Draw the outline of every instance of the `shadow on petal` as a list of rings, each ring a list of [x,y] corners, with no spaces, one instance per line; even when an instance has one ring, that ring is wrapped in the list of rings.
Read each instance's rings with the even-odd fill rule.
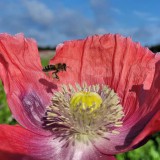
[[[124,144],[120,146],[116,146],[116,149],[119,150],[126,150],[126,148],[128,148],[127,151],[128,150],[139,147],[140,146],[147,142],[151,133],[154,131],[154,132],[159,129],[160,129],[160,127],[156,126],[148,127],[151,126],[150,121],[152,120],[154,123],[154,117],[160,110],[160,61],[158,61],[155,66],[155,73],[152,84],[150,90],[144,90],[143,88],[143,84],[139,85],[134,85],[131,90],[132,91],[136,92],[137,99],[139,103],[140,106],[139,113],[138,113],[140,117],[136,116],[138,117],[136,124],[135,122],[136,121],[132,122],[135,123],[131,128],[125,139]]]
[[[27,155],[20,154],[16,153],[7,152],[3,151],[0,151],[0,159],[3,160],[36,160],[36,159]]]
[[[46,88],[47,93],[49,93],[53,94],[53,90],[56,90],[58,88],[57,85],[53,84],[52,82],[48,81],[45,79],[41,78],[40,80],[39,78],[39,82],[46,87]]]
[[[6,71],[9,65],[8,62],[7,62],[1,52],[0,55],[0,64],[1,62],[6,69]]]
[[[160,62],[159,60],[156,64],[156,71],[154,72],[159,74],[155,74],[154,81],[154,83],[153,83],[155,87],[155,88],[159,88],[160,86]]]
[[[130,150],[132,148],[133,150],[133,146],[131,146],[136,137],[139,136],[139,135],[147,125],[151,119],[152,119],[156,112],[156,110],[153,111],[149,113],[138,121],[130,130],[126,137],[123,145],[118,146],[114,147],[118,150],[127,150],[125,149]],[[137,147],[146,143],[148,139],[148,134],[147,137],[144,139],[143,139],[139,142],[136,143],[140,145],[134,145],[134,149],[136,147],[137,149]]]
[[[146,99],[147,93],[148,95],[148,90],[144,90],[143,87],[145,85],[142,84],[140,85],[133,85],[130,91],[131,92],[135,92],[136,94],[137,100],[138,98],[139,106],[142,106],[144,103]]]

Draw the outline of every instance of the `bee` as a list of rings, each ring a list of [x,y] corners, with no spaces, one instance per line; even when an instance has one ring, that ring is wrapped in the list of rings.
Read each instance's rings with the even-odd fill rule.
[[[61,71],[66,71],[67,65],[64,63],[58,63],[54,65],[49,65],[45,66],[42,70],[43,72],[47,72],[54,71],[52,73],[56,79],[59,79],[58,75],[56,74]]]

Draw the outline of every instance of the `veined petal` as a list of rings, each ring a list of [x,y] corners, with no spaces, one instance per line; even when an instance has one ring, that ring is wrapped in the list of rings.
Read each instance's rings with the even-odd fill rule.
[[[148,124],[154,115],[154,113],[149,113],[145,115],[147,116],[141,117],[140,113],[136,113],[138,114],[133,114],[130,119],[127,119],[127,121],[125,121],[122,127],[120,127],[117,129],[115,130],[119,133],[117,134],[106,133],[103,137],[101,137],[92,142],[95,147],[101,152],[105,154],[116,154],[124,152],[137,148],[146,143],[149,138],[149,135],[145,134],[145,137],[143,134],[144,132],[144,128],[147,127]]]
[[[40,62],[40,58],[38,54],[38,51],[36,43],[33,39],[26,39],[22,34],[18,34],[13,36],[6,34],[0,34],[0,77],[2,80],[7,97],[8,104],[11,110],[14,117],[20,124],[29,129],[33,131],[43,133],[41,127],[41,119],[45,111],[45,107],[49,104],[52,91],[57,86],[51,83],[51,82],[42,71],[42,67]]]
[[[12,158],[16,157],[20,158],[18,160],[26,159],[29,160],[52,160],[54,156],[54,144],[53,137],[41,136],[43,135],[36,134],[25,129],[19,126],[0,125],[0,143],[1,141],[0,150],[0,160],[2,156],[4,160],[11,156]],[[53,146],[52,144],[53,142]]]
[[[160,129],[157,125],[159,125],[160,120],[155,121],[159,114],[160,104],[160,94],[159,87],[160,89],[159,65],[160,57],[158,54],[154,54],[148,49],[143,47],[138,43],[132,42],[131,38],[125,38],[119,35],[114,35],[109,34],[101,36],[92,36],[82,40],[69,41],[59,45],[57,49],[55,57],[51,60],[51,64],[60,63],[65,63],[68,67],[66,72],[59,72],[60,82],[58,83],[72,84],[85,82],[89,85],[92,84],[106,84],[116,92],[120,98],[122,106],[124,107],[124,113],[123,126],[116,130],[121,133],[116,135],[111,134],[107,134],[106,139],[103,138],[92,143],[101,151],[106,154],[114,154],[132,149],[145,143],[150,134]],[[154,125],[155,128],[150,127]]]
[[[146,48],[144,48],[138,43],[132,42],[131,38],[125,38],[119,35],[106,34],[106,35],[99,36],[97,35],[88,37],[87,39],[64,42],[64,44],[60,44],[57,48],[55,57],[51,60],[50,64],[61,63],[65,63],[68,67],[66,72],[60,72],[59,75],[60,79],[59,83],[63,83],[67,84],[69,83],[74,84],[75,82],[80,83],[86,82],[88,85],[93,84],[107,84],[110,88],[114,89],[121,99],[124,109],[128,116],[133,113],[133,111],[139,108],[139,105],[136,104],[137,102],[135,93],[130,91],[136,85],[143,85],[145,89],[149,89],[151,87],[151,83],[153,79],[155,67],[156,60],[155,59],[155,54],[154,54]],[[141,88],[138,88],[139,91]]]
[[[89,143],[86,147],[86,144],[82,144],[84,143],[80,144],[79,144],[76,146],[75,147],[74,153],[72,159],[75,160],[115,160],[115,157],[114,156],[110,156],[102,153],[97,150],[91,143],[89,146]]]
[[[159,131],[160,131],[160,60],[156,62],[156,65],[155,72],[152,84],[150,90],[148,90],[144,91],[146,100],[144,104],[147,113],[144,114],[149,115],[147,114],[151,115],[147,117],[150,117],[148,122],[143,129],[143,130],[135,139],[132,144],[133,145],[135,145],[135,147],[138,147],[141,142],[144,138],[149,136],[150,135]],[[157,59],[160,59],[160,56],[158,53],[156,56]]]
[[[160,62],[157,62],[156,65],[155,72],[152,84],[150,90],[143,90],[143,92],[142,96],[136,96],[139,101],[139,103],[141,103],[140,101],[144,99],[141,98],[145,98],[143,96],[144,93],[146,99],[139,110],[135,111],[129,118],[125,120],[122,127],[116,130],[120,133],[117,135],[107,135],[105,136],[109,139],[102,138],[98,139],[94,142],[93,143],[98,150],[106,154],[116,154],[121,152],[125,152],[138,147],[146,143],[149,138],[150,135],[160,130],[160,82],[159,84],[160,78]]]
[[[138,147],[146,143],[149,138],[150,135],[160,130],[160,82],[159,84],[160,78],[160,62],[156,63],[155,73],[152,84],[150,90],[144,91],[142,92],[145,94],[146,98],[145,102],[142,104],[141,108],[133,113],[129,118],[124,121],[123,126],[116,130],[120,133],[118,135],[114,135],[110,134],[106,135],[107,139],[103,138],[98,139],[94,142],[93,143],[97,149],[103,153],[108,154],[116,154],[121,152],[125,152]],[[143,97],[139,97],[139,101],[142,100]]]
[[[20,158],[18,160],[26,159],[27,160],[81,160],[83,159],[88,160],[94,159],[95,160],[114,160],[114,157],[105,155],[99,152],[92,146],[86,148],[85,149],[83,145],[74,146],[76,145],[71,144],[68,146],[65,145],[64,141],[60,141],[60,139],[53,139],[53,137],[48,137],[36,134],[29,131],[19,126],[0,125],[0,143],[1,141],[0,150],[0,159],[4,159],[7,160],[11,157],[16,160],[16,158]]]

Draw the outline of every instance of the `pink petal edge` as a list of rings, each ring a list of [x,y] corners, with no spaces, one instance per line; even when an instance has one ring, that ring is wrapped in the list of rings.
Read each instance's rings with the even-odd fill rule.
[[[7,97],[7,101],[10,108],[14,117],[20,124],[29,129],[35,132],[39,132],[41,134],[49,134],[44,130],[42,128],[42,122],[41,120],[44,115],[45,111],[45,107],[49,105],[53,91],[58,87],[42,72],[42,68],[36,42],[32,39],[26,39],[22,34],[18,34],[13,36],[6,34],[0,34],[0,66],[1,70],[0,73],[0,77],[2,80]]]
[[[113,160],[116,159],[112,156],[105,155],[99,152],[92,146],[87,146],[82,143],[83,144],[74,145],[70,143],[70,145],[66,147],[65,145],[65,141],[60,141],[60,139],[53,139],[53,137],[48,137],[36,134],[29,131],[19,126],[0,125],[0,139],[1,143],[0,148],[0,159],[4,159],[7,160],[11,157],[16,160],[16,158],[20,158],[17,160],[24,160],[22,159],[31,160],[72,160],[84,160],[82,159],[89,160],[93,159],[96,160]]]
[[[154,54],[148,49],[143,47],[138,43],[133,42],[130,38],[125,38],[119,35],[106,34],[108,35],[99,36],[97,35],[88,37],[87,39],[81,40],[76,40],[65,42],[57,47],[56,54],[54,58],[50,62],[51,64],[62,63],[66,63],[68,67],[67,72],[63,72],[59,73],[60,80],[59,84],[71,84],[87,82],[88,85],[93,84],[106,84],[110,87],[115,90],[120,97],[122,105],[123,105],[125,114],[123,127],[117,129],[121,132],[120,135],[107,135],[111,140],[98,140],[97,144],[93,143],[100,151],[106,154],[112,154],[122,152],[133,149],[136,145],[139,146],[143,140],[147,138],[150,134],[160,129],[155,122],[156,113],[159,111],[158,102],[160,98],[160,91],[154,88],[153,80],[157,76],[156,81],[160,82],[160,78],[157,75],[156,71],[157,67],[156,65],[160,60],[160,54]],[[151,126],[150,121],[153,121],[151,125],[155,124],[153,128]],[[157,101],[152,101],[154,95],[154,99]],[[145,137],[143,134],[146,132]],[[157,120],[158,124],[160,120]],[[152,98],[146,98],[148,97],[152,97]]]

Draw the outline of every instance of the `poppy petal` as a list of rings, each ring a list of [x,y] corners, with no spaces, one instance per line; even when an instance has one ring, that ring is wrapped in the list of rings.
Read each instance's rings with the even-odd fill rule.
[[[28,160],[53,160],[56,153],[57,150],[58,152],[58,148],[56,148],[56,142],[54,143],[53,137],[40,135],[29,131],[17,125],[15,126],[4,125],[0,125],[0,143],[1,141],[0,150],[0,159],[9,159],[9,157],[13,157],[13,159],[19,158],[19,160],[25,159]]]
[[[159,84],[160,76],[160,62],[159,60],[156,64],[155,72],[152,84],[150,90],[147,90],[146,100],[144,104],[142,105],[140,109],[135,112],[124,122],[123,126],[116,130],[120,133],[116,135],[110,134],[106,135],[107,138],[101,138],[97,140],[93,143],[97,149],[106,154],[116,154],[121,152],[125,152],[136,148],[141,146],[147,142],[149,138],[150,135],[158,131],[160,131],[160,106],[160,82]]]
[[[160,76],[160,62],[159,60],[156,64],[155,73],[152,84],[150,90],[146,91],[146,100],[145,102],[138,111],[134,112],[130,118],[126,120],[125,121],[122,127],[116,130],[120,133],[116,135],[106,135],[107,139],[103,138],[99,139],[95,142],[93,142],[93,143],[97,149],[106,154],[114,154],[131,150],[141,146],[142,145],[146,143],[149,138],[150,135],[158,131],[160,131],[160,102],[160,82],[159,84]]]
[[[19,126],[0,125],[0,143],[1,141],[0,150],[0,159],[4,159],[7,160],[11,157],[16,160],[16,158],[19,158],[19,160],[25,159],[30,160],[62,160],[67,160],[72,159],[81,160],[83,159],[88,160],[92,159],[97,160],[114,160],[114,156],[109,156],[102,154],[95,149],[95,148],[86,146],[85,151],[83,145],[76,146],[70,145],[68,147],[64,145],[63,141],[57,140],[58,139],[53,139],[53,137],[48,137],[36,134],[29,131]]]
[[[148,116],[146,117],[150,117],[148,123],[147,122],[145,118],[146,123],[145,127],[144,127],[142,132],[139,134],[138,135],[133,142],[132,146],[133,145],[136,145],[134,146],[138,147],[142,140],[146,137],[150,136],[150,135],[159,131],[160,131],[160,81],[160,54],[157,54],[156,57],[159,61],[157,61],[155,69],[155,72],[152,84],[150,90],[147,90],[146,97],[146,103],[145,108],[147,111],[145,112],[148,112]]]
[[[93,84],[107,84],[110,88],[114,89],[121,99],[124,110],[128,117],[139,107],[136,103],[136,97],[135,93],[131,92],[134,85],[143,85],[145,89],[149,89],[151,85],[153,79],[155,66],[155,54],[154,54],[146,48],[143,47],[138,43],[133,42],[130,38],[125,38],[119,35],[106,34],[106,35],[99,36],[97,35],[88,37],[87,39],[81,40],[76,40],[64,42],[64,43],[57,46],[56,53],[55,57],[50,61],[51,64],[62,63],[66,63],[67,67],[67,71],[58,73],[60,79],[59,83],[61,84],[65,83],[66,84],[71,83],[69,84],[81,83],[86,82],[88,85]],[[140,86],[138,89],[140,92]]]
[[[73,159],[78,160],[93,160],[91,159],[96,160],[115,160],[115,157],[113,156],[104,154],[100,152],[91,144],[90,143],[89,141],[88,144],[82,143],[81,142],[77,144],[76,143],[74,147],[72,146],[69,147],[74,149],[74,151],[72,155],[72,159],[75,160]]]
[[[26,39],[22,34],[18,34],[13,36],[6,34],[0,34],[0,77],[2,80],[7,97],[8,104],[11,110],[14,117],[20,124],[29,129],[33,131],[38,132],[42,134],[43,132],[41,128],[41,119],[45,111],[45,107],[49,104],[52,93],[52,89],[55,89],[56,87],[46,76],[42,71],[42,68],[39,55],[38,56],[38,51],[36,43],[33,39]]]
[[[96,148],[101,152],[105,154],[116,154],[129,151],[130,150],[134,149],[143,145],[148,141],[148,135],[142,136],[143,130],[144,132],[144,127],[146,127],[148,123],[148,122],[152,117],[152,115],[151,114],[147,114],[145,117],[141,118],[139,118],[140,114],[135,114],[123,124],[123,126],[115,130],[119,133],[118,134],[108,133],[107,132],[104,136],[97,139],[92,142],[95,147]]]
[[[116,135],[110,134],[106,135],[110,138],[110,140],[102,138],[102,140],[97,140],[97,143],[93,143],[100,151],[106,154],[113,154],[129,150],[135,147],[136,149],[136,144],[142,145],[142,143],[145,143],[149,133],[151,134],[155,129],[150,127],[148,134],[145,134],[145,136],[138,136],[144,132],[144,128],[147,127],[152,119],[152,126],[155,121],[155,116],[159,110],[159,97],[160,93],[157,86],[155,90],[153,86],[158,85],[160,78],[157,77],[157,64],[160,60],[160,56],[154,54],[148,49],[143,47],[138,43],[133,42],[130,38],[125,38],[119,35],[108,34],[101,36],[91,36],[84,40],[78,40],[65,42],[64,44],[60,44],[57,48],[55,57],[51,60],[50,64],[61,63],[65,63],[68,67],[66,72],[59,72],[60,84],[66,83],[64,84],[72,83],[70,84],[81,83],[86,82],[88,85],[93,84],[107,84],[110,88],[114,89],[121,99],[121,103],[124,108],[124,114],[125,114],[123,127],[119,128],[120,134]],[[160,128],[156,127],[156,132]],[[155,78],[157,82],[154,84]],[[154,92],[154,94],[150,95]]]

